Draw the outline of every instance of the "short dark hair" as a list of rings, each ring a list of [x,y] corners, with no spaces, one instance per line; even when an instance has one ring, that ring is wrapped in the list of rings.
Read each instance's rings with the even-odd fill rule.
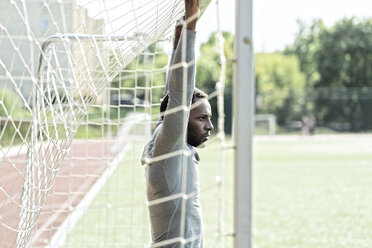
[[[206,99],[208,98],[208,94],[207,94],[201,90],[197,88],[195,88],[193,92],[192,99],[192,104],[196,102],[199,99]],[[160,110],[162,118],[163,117],[168,105],[169,95],[167,92],[166,94],[162,100],[161,101]]]

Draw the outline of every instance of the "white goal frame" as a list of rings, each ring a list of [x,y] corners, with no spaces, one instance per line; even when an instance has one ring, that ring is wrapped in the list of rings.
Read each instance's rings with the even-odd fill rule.
[[[234,124],[235,162],[235,202],[234,221],[235,233],[234,248],[252,248],[252,140],[254,129],[254,89],[254,84],[253,57],[252,20],[253,7],[252,0],[236,0],[236,8],[235,57],[236,61],[234,77],[234,100],[233,104]]]
[[[255,123],[257,126],[257,122],[262,122],[264,121],[268,123],[268,131],[269,135],[275,135],[276,133],[276,116],[273,114],[256,114],[255,117]]]

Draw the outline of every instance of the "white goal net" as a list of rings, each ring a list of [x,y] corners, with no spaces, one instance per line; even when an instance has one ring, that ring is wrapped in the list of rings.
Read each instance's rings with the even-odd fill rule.
[[[139,153],[150,134],[159,112],[159,103],[163,92],[167,69],[170,41],[176,21],[184,14],[184,0],[14,0],[0,1],[0,234],[0,247],[149,247],[151,242],[145,195],[143,168],[139,165]],[[213,235],[211,244],[218,239],[222,245],[224,236],[222,206],[221,202],[218,225],[204,228]],[[213,92],[212,97],[220,94],[219,110],[223,112],[223,74],[221,74],[218,91]],[[222,177],[218,175],[217,182],[207,189],[220,197],[215,189],[222,186]],[[223,127],[218,136],[225,147]],[[210,1],[201,1],[202,12]],[[134,164],[135,166],[119,166],[122,164]],[[225,168],[221,165],[221,174]]]

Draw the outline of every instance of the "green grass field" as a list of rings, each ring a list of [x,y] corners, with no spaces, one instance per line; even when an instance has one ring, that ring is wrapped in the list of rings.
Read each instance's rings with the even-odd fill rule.
[[[256,248],[283,247],[332,247],[336,248],[365,247],[372,247],[371,233],[372,229],[372,220],[370,216],[372,209],[372,195],[369,191],[372,187],[372,135],[367,135],[326,136],[278,138],[274,140],[257,139],[255,143],[254,190],[254,243]]]
[[[372,135],[321,135],[309,137],[293,136],[256,136],[254,143],[253,191],[254,195],[253,218],[254,248],[323,248],[327,247],[342,248],[355,248],[372,247],[371,233],[372,229],[372,192]],[[149,227],[145,199],[145,185],[143,168],[139,164],[139,157],[143,144],[138,143],[122,163],[68,238],[67,247],[144,247],[141,243],[150,241]],[[210,145],[200,151],[201,200],[202,200],[206,248],[218,247],[218,212],[220,196],[216,181],[220,170],[221,150],[217,141],[213,139]],[[225,247],[232,248],[233,216],[233,152],[229,150],[225,153],[224,173],[224,215]]]

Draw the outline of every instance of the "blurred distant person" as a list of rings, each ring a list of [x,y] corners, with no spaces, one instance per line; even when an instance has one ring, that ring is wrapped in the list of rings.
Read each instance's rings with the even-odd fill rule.
[[[313,135],[315,132],[315,124],[316,126],[315,118],[312,118],[305,116],[303,117],[302,118],[302,134],[305,135]]]

